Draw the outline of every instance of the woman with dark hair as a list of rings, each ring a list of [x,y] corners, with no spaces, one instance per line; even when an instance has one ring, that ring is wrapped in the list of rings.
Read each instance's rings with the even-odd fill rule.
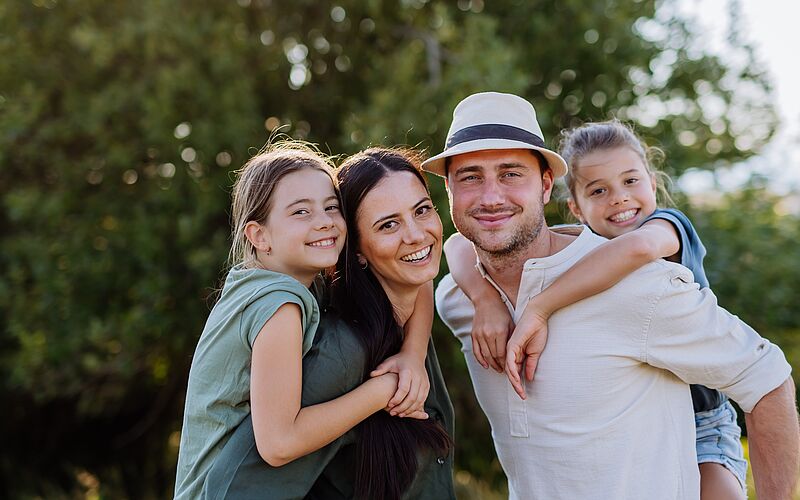
[[[403,343],[403,327],[418,305],[418,298],[432,302],[432,279],[438,274],[442,240],[442,224],[434,208],[415,155],[408,151],[372,147],[347,159],[337,171],[345,220],[350,234],[337,266],[339,277],[332,286],[330,306],[325,308],[312,348],[303,360],[303,406],[333,399],[361,384],[384,359],[397,353]],[[452,459],[453,411],[433,347],[429,340],[425,364],[431,386],[424,410],[430,417],[426,420],[392,417],[386,410],[374,414],[348,433],[318,451],[275,469],[259,458],[249,419],[242,423],[220,453],[206,481],[204,495],[215,498],[322,498],[396,499],[405,498],[440,499],[455,498],[452,479]]]

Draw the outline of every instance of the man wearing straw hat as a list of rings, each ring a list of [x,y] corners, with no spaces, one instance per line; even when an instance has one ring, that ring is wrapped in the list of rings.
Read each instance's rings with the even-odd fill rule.
[[[751,458],[759,498],[790,498],[798,473],[798,425],[790,367],[779,349],[719,306],[708,288],[700,292],[685,267],[663,261],[646,265],[609,290],[556,312],[549,320],[549,342],[538,363],[535,382],[528,384],[526,400],[520,399],[504,374],[484,369],[472,354],[472,304],[449,275],[443,278],[436,292],[437,311],[462,344],[476,396],[490,423],[497,454],[506,473],[511,499],[699,499],[699,475],[695,453],[695,427],[688,383],[696,383],[723,390],[747,412]],[[565,175],[568,166],[558,154],[546,148],[532,105],[518,96],[491,92],[469,95],[455,109],[444,151],[423,163],[423,168],[446,179],[453,220],[457,229],[475,245],[480,273],[498,290],[516,320],[529,297],[541,291],[579,259],[605,241],[585,228],[576,235],[552,230],[545,225],[543,206],[548,203],[555,178]],[[687,356],[700,345],[709,356]]]

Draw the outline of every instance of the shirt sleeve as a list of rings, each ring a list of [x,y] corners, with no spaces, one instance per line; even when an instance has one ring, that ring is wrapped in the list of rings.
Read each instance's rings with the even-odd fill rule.
[[[708,287],[709,283],[703,265],[703,261],[707,251],[691,221],[681,211],[674,209],[658,209],[643,221],[643,223],[655,219],[661,219],[670,222],[678,235],[680,242],[680,248],[679,253],[680,263],[691,270],[694,276],[695,281],[702,287]]]
[[[654,301],[653,311],[646,332],[645,363],[668,370],[689,384],[699,384],[719,390],[735,400],[745,412],[750,412],[762,397],[783,383],[790,376],[791,368],[781,350],[735,316],[718,306],[716,298],[709,288],[699,288],[685,268],[664,262],[662,266],[668,267],[669,278],[664,285],[662,293]]]
[[[435,303],[437,312],[444,323],[463,344],[465,349],[471,349],[471,342],[470,335],[474,313],[474,309],[469,300],[458,287],[450,274],[442,278],[435,292]]]
[[[266,322],[270,320],[280,307],[288,303],[296,304],[300,307],[302,324],[305,332],[305,326],[307,322],[307,316],[303,302],[297,295],[285,290],[275,290],[262,295],[248,305],[243,311],[241,316],[240,333],[242,339],[251,350],[256,338]]]

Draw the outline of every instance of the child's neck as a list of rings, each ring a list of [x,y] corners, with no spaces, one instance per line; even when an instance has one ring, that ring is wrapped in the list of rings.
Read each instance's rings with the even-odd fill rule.
[[[272,259],[267,256],[261,256],[256,261],[257,265],[256,267],[284,274],[293,278],[307,287],[311,286],[318,275],[323,270],[314,271],[300,272],[296,269],[291,268],[273,258]]]

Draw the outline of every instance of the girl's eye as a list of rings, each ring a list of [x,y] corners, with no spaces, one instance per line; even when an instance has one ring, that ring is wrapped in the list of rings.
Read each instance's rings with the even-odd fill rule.
[[[326,211],[339,211],[340,207],[337,205],[330,205],[325,208]]]
[[[598,189],[593,190],[590,192],[590,196],[596,196],[604,193],[606,189],[602,188],[598,188]]]
[[[306,215],[310,213],[309,210],[305,209],[298,209],[300,210],[296,210],[292,215]]]
[[[630,178],[625,180],[626,184],[634,184],[640,180],[637,178]]]

